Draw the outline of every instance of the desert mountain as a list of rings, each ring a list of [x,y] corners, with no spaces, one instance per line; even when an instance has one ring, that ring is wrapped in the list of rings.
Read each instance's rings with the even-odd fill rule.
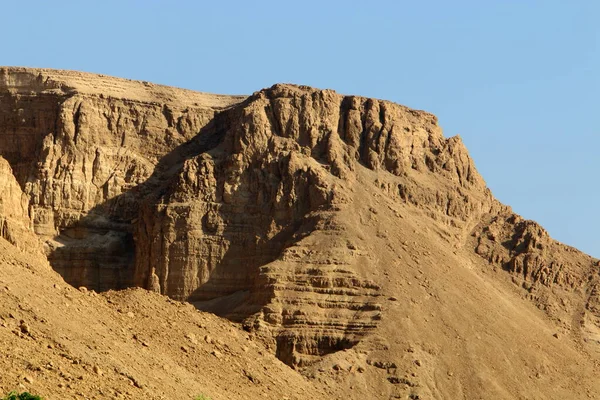
[[[443,399],[600,398],[598,371],[600,331],[600,281],[598,260],[551,239],[542,227],[517,215],[495,199],[480,176],[459,137],[445,138],[434,115],[388,102],[282,83],[247,96],[221,96],[78,72],[1,67],[0,80],[0,232],[3,237],[0,320],[1,367],[8,371],[0,380],[0,389],[30,386],[51,399],[82,392],[87,398],[174,398],[205,392],[215,399],[252,398],[261,394],[269,398]]]

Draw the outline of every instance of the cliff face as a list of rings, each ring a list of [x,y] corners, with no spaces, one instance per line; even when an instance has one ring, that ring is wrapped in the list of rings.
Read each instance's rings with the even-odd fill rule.
[[[217,264],[223,266],[226,253],[236,265],[243,259],[254,260],[257,267],[277,258],[283,248],[301,234],[303,224],[315,224],[324,212],[331,212],[351,201],[349,190],[356,180],[354,170],[365,167],[375,171],[382,170],[406,179],[395,187],[382,183],[381,187],[407,202],[423,205],[452,219],[457,226],[493,203],[459,138],[444,139],[434,117],[429,114],[408,109],[391,103],[356,97],[344,97],[333,92],[279,85],[254,95],[241,105],[220,114],[202,136],[214,136],[213,148],[197,145],[202,150],[181,155],[166,170],[170,176],[160,196],[149,200],[138,224],[138,243],[149,244],[150,248],[138,247],[137,270],[138,284],[150,282],[165,293],[183,298],[202,298],[212,285],[204,285],[201,292],[193,294],[198,287],[227,269],[213,272]],[[409,171],[436,174],[459,186],[458,193],[436,191],[431,194],[421,185],[406,177]],[[238,276],[238,283],[228,288],[225,282],[217,283],[219,290],[248,289],[249,276]],[[169,279],[185,284],[169,288]],[[152,263],[160,259],[166,262],[156,268]],[[223,280],[235,280],[234,273]]]
[[[21,249],[27,251],[41,252],[42,248],[41,243],[34,233],[31,221],[28,212],[28,206],[29,202],[27,197],[22,191],[13,174],[12,169],[9,164],[4,158],[0,157],[0,186],[2,189],[0,192],[0,236]]]
[[[0,206],[8,203],[2,236],[17,243],[15,229],[35,231],[53,267],[71,284],[102,290],[138,285],[244,323],[245,328],[261,336],[282,361],[299,367],[319,362],[324,355],[368,343],[371,350],[395,347],[378,336],[399,303],[411,307],[419,304],[419,292],[402,299],[397,293],[404,283],[423,276],[445,276],[448,263],[502,273],[492,278],[502,282],[507,276],[518,285],[518,293],[545,311],[565,329],[586,339],[598,338],[600,289],[596,260],[552,240],[536,223],[525,221],[494,199],[475,167],[459,137],[445,139],[433,115],[388,102],[291,85],[276,85],[246,98],[203,94],[138,82],[71,72],[0,68],[0,155],[8,161],[0,165],[0,177],[10,189],[0,200]],[[427,298],[445,298],[445,288],[436,293],[429,278],[422,281]]]
[[[434,116],[386,102],[356,97],[345,97],[334,92],[287,85],[277,85],[252,96],[243,103],[220,114],[196,141],[213,136],[212,147],[198,143],[180,154],[172,166],[165,169],[170,176],[158,178],[166,183],[158,197],[147,196],[135,226],[136,256],[136,284],[181,299],[193,300],[199,307],[222,313],[233,319],[246,320],[247,326],[258,327],[266,321],[280,357],[290,364],[302,364],[317,356],[352,346],[375,327],[381,315],[380,285],[358,273],[361,253],[348,241],[347,218],[340,218],[341,212],[353,207],[352,192],[357,183],[357,170],[365,167],[373,171],[386,171],[400,180],[393,189],[382,183],[383,187],[409,202],[421,202],[461,227],[493,203],[459,139],[444,139]],[[412,172],[437,175],[462,189],[456,194],[430,193],[407,175]],[[326,250],[318,246],[320,239],[328,243]]]
[[[137,201],[144,193],[131,191],[149,178],[159,160],[173,148],[195,136],[206,123],[213,118],[215,111],[238,100],[234,97],[203,95],[154,85],[70,72],[18,69],[0,69],[0,154],[7,159],[22,190],[29,200],[27,210],[35,231],[46,244],[48,256],[53,266],[70,284],[103,290],[131,286],[133,279],[134,256],[131,221],[137,214]]]

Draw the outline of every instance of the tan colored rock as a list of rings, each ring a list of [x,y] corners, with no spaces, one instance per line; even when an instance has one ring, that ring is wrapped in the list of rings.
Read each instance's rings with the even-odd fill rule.
[[[45,241],[52,266],[70,283],[100,290],[136,285],[235,320],[267,351],[328,388],[321,398],[400,398],[412,395],[429,398],[581,398],[600,393],[596,377],[600,338],[600,284],[597,260],[552,240],[537,223],[525,221],[495,199],[476,170],[460,138],[444,138],[435,116],[388,102],[292,85],[276,85],[245,98],[198,94],[144,83],[71,72],[6,68],[0,70],[0,154],[9,164],[0,173],[13,194],[2,199],[7,217],[32,228]],[[130,329],[113,327],[127,338],[124,347],[149,356],[165,348],[197,369],[197,353],[211,356],[202,360],[226,364],[247,350],[233,356],[226,333],[196,332],[207,342],[187,350],[193,328],[171,318],[187,308],[172,300],[158,324],[143,306],[122,323],[135,324],[148,341],[131,341]],[[55,304],[74,313],[94,298],[75,291]],[[149,387],[143,371],[120,367],[119,377],[138,389]],[[237,378],[248,384],[245,365],[237,366]],[[159,334],[166,328],[175,340],[166,345]],[[2,233],[19,245],[21,234]],[[102,369],[110,376],[116,367]]]
[[[137,199],[145,193],[139,185],[147,181],[160,159],[178,146],[195,136],[212,118],[216,111],[242,100],[238,97],[203,94],[139,82],[75,72],[16,68],[1,68],[0,76],[0,155],[8,160],[21,187],[28,199],[26,208],[36,233],[47,242],[49,259],[54,267],[74,286],[84,286],[100,290],[130,286],[133,280],[133,252],[130,222],[137,214]]]
[[[31,221],[29,217],[29,210],[28,199],[21,189],[13,174],[12,169],[7,161],[0,156],[0,186],[2,189],[0,192],[0,236],[7,240],[21,249],[27,251],[42,252],[41,242],[34,234]]]

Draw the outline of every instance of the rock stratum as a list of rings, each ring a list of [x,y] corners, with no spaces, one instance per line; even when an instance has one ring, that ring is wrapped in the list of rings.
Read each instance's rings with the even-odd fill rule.
[[[598,374],[600,341],[600,264],[597,260],[551,239],[542,226],[519,217],[493,197],[459,137],[444,138],[435,116],[389,102],[282,83],[247,97],[205,94],[147,83],[78,72],[19,68],[0,68],[0,180],[5,188],[0,195],[0,233],[9,246],[39,255],[70,285],[122,298],[110,291],[138,286],[232,320],[235,331],[297,370],[291,376],[320,398],[597,398],[600,394]],[[137,305],[149,301],[158,311],[146,321],[150,326],[169,316],[170,306],[148,293],[135,291]]]

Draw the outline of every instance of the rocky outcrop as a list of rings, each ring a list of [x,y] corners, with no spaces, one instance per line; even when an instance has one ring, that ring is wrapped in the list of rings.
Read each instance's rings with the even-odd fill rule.
[[[0,187],[3,189],[0,192],[0,236],[22,250],[30,252],[41,252],[42,248],[41,243],[34,233],[32,228],[32,224],[29,217],[29,204],[27,196],[24,195],[13,174],[13,172],[9,164],[4,158],[0,157]]]
[[[563,321],[582,311],[589,327],[598,327],[600,286],[594,260],[552,240],[537,224],[523,220],[493,198],[459,137],[444,138],[434,116],[393,103],[293,85],[276,85],[247,97],[210,95],[102,76],[61,71],[0,68],[0,170],[0,179],[7,189],[0,196],[1,235],[16,244],[33,231],[43,241],[50,264],[72,285],[104,290],[138,285],[243,323],[245,328],[263,337],[280,359],[291,365],[306,366],[328,353],[352,347],[374,331],[385,314],[382,298],[387,280],[377,247],[357,246],[355,239],[362,236],[363,210],[375,215],[381,207],[394,211],[390,223],[394,241],[381,223],[373,240],[385,240],[384,249],[399,247],[415,252],[408,258],[418,259],[418,243],[405,243],[398,232],[405,213],[426,219],[427,223],[410,229],[433,229],[445,245],[474,251],[489,265],[508,271],[532,301]],[[412,264],[395,253],[395,268],[409,268]],[[385,204],[371,207],[383,197]]]
[[[29,200],[28,211],[35,232],[45,241],[49,258],[53,266],[70,284],[103,290],[130,286],[133,281],[133,246],[131,221],[137,214],[137,200],[145,194],[142,190],[132,191],[151,176],[158,161],[173,149],[196,135],[213,116],[215,111],[239,100],[234,97],[206,95],[144,83],[75,72],[13,68],[2,68],[0,72],[0,154],[8,160],[23,191]]]
[[[524,295],[552,317],[566,325],[569,330],[577,331],[581,328],[593,333],[594,341],[598,341],[596,332],[600,324],[600,299],[598,295],[600,284],[600,265],[599,261],[571,247],[557,242],[550,237],[546,230],[536,223],[509,212],[500,212],[485,216],[472,233],[469,242],[475,252],[494,266],[498,266],[511,274],[513,282],[522,288]]]
[[[431,209],[443,208],[446,215],[465,219],[481,210],[491,197],[458,138],[444,139],[434,116],[390,103],[290,85],[277,85],[252,96],[243,103],[218,115],[192,147],[165,171],[173,176],[159,178],[165,185],[158,196],[146,198],[135,229],[136,251],[136,284],[177,298],[193,301],[201,308],[219,310],[230,318],[246,321],[246,326],[268,331],[280,358],[291,364],[302,365],[315,356],[349,347],[374,328],[381,313],[377,302],[380,286],[358,275],[356,251],[346,246],[344,225],[336,213],[354,200],[349,195],[358,168],[387,172],[405,179],[406,185],[397,185],[397,197],[414,204],[419,197]],[[464,189],[463,197],[440,199],[418,195],[425,191],[408,175],[433,173]],[[310,244],[322,235],[331,246],[325,252]],[[470,192],[483,192],[484,203]],[[215,298],[223,298],[229,306],[223,308]]]

